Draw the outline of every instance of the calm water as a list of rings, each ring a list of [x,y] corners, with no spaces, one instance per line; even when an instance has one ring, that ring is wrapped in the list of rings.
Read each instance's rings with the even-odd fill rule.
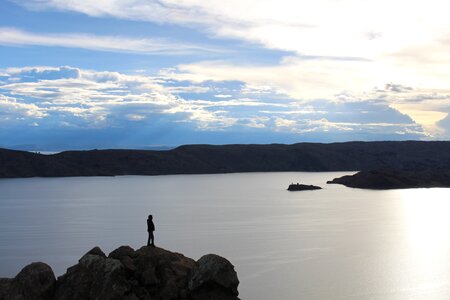
[[[256,173],[250,174],[167,176],[146,177],[134,176],[103,178],[73,178],[0,180],[0,277],[13,276],[25,265],[33,261],[46,261],[59,276],[84,253],[97,244],[107,253],[125,243],[137,249],[146,242],[146,218],[148,213],[153,213],[156,227],[156,245],[197,259],[203,254],[216,253],[227,257],[235,266],[241,282],[240,291],[242,299],[258,300],[337,299],[450,299],[450,189],[423,189],[376,191],[352,189],[337,185],[326,185],[325,181],[345,173]],[[298,181],[324,186],[322,191],[286,192],[287,184]]]

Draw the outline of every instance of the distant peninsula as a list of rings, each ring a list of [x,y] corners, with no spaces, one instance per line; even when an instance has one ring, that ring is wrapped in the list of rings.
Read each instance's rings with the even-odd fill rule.
[[[450,187],[450,171],[444,170],[429,169],[427,170],[423,170],[409,171],[403,170],[361,171],[353,175],[348,175],[328,181],[329,184],[341,184],[351,188],[374,189],[394,189],[417,188],[444,187]]]
[[[39,177],[100,176],[133,175],[205,174],[245,172],[313,171],[359,171],[384,169],[403,170],[450,169],[450,141],[382,141],[380,142],[353,142],[322,144],[318,143],[301,143],[289,145],[279,144],[259,145],[255,144],[217,145],[187,145],[164,151],[148,150],[107,150],[67,151],[51,155],[4,149],[0,149],[0,178]]]

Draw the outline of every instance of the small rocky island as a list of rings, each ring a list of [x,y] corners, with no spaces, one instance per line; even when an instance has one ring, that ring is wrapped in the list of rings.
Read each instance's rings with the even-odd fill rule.
[[[322,189],[321,187],[312,185],[308,185],[296,183],[297,184],[291,183],[293,184],[290,184],[287,190],[290,191],[302,191],[313,190],[317,190]]]
[[[394,189],[417,188],[446,187],[450,187],[450,171],[445,169],[428,169],[424,170],[383,170],[361,171],[353,175],[348,175],[326,182],[329,184],[341,184],[351,188],[374,189]]]
[[[140,299],[177,300],[205,300],[209,299],[224,300],[238,300],[238,287],[239,281],[233,265],[226,259],[217,255],[209,254],[202,257],[197,261],[178,253],[174,253],[157,247],[145,247],[135,250],[128,246],[121,246],[106,256],[100,248],[96,247],[85,254],[77,264],[67,269],[66,273],[56,279],[51,267],[41,262],[36,262],[28,265],[21,270],[17,276],[11,279],[0,278],[0,300],[15,299],[19,300],[32,299],[37,300],[58,299],[62,300],[77,299],[117,299],[136,300]]]

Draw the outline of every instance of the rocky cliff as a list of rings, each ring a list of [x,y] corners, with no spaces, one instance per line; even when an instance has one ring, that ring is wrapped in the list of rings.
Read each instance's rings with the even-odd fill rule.
[[[156,247],[145,247],[135,250],[128,246],[121,246],[106,256],[100,248],[96,247],[85,254],[76,265],[70,267],[64,275],[56,278],[51,268],[46,264],[41,262],[33,263],[23,268],[17,276],[11,279],[0,279],[0,300],[27,300],[32,299],[39,300],[56,299],[60,300],[79,299],[117,299],[136,300],[140,299],[153,300],[205,300],[209,299],[222,300],[238,300],[238,278],[233,266],[227,259],[213,254],[206,255],[196,261],[181,254],[175,253]]]

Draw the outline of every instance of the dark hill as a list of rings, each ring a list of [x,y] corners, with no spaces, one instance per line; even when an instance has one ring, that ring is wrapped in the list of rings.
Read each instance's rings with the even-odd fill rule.
[[[348,175],[328,181],[329,184],[341,184],[349,187],[367,189],[394,189],[417,188],[444,187],[450,187],[450,171],[444,170],[430,169],[426,170],[411,171],[399,170],[361,171],[353,175]]]
[[[29,152],[0,149],[0,178],[27,177],[98,176],[131,175],[199,174],[244,172],[297,171],[349,171],[354,170],[393,169],[416,170],[435,168],[450,169],[450,142],[402,141],[404,142],[354,142],[325,144],[311,143],[302,143],[290,145],[275,144],[265,145],[186,145],[167,151],[135,150],[110,150],[68,151],[52,155],[43,155]]]

